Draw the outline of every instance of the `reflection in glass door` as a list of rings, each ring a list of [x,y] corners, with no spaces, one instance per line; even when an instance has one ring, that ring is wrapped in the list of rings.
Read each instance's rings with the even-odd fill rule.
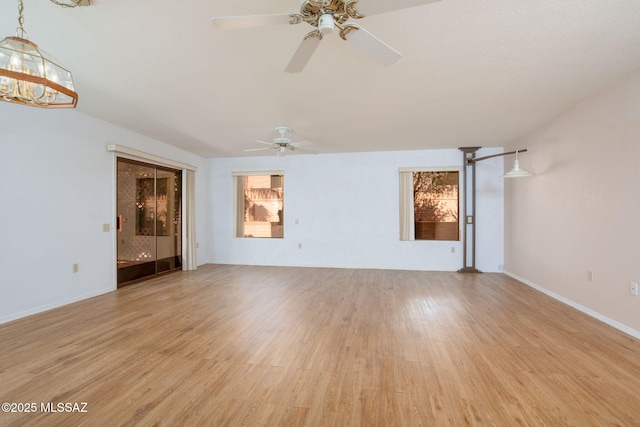
[[[182,218],[181,205],[182,175],[181,171],[119,158],[117,166],[117,239],[118,287],[163,273],[178,269],[182,266]]]

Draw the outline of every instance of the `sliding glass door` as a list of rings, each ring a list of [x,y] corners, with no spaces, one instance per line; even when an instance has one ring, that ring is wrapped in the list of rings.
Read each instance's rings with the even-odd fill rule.
[[[126,159],[119,158],[117,164],[117,239],[118,287],[181,268],[182,264],[182,202],[182,172],[180,171]]]

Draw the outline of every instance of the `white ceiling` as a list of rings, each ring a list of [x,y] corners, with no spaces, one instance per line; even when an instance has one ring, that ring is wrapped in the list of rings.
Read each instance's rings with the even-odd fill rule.
[[[272,129],[284,125],[294,129],[293,140],[310,140],[321,153],[447,148],[463,146],[503,146],[538,127],[607,84],[640,67],[640,0],[447,0],[360,19],[359,24],[404,54],[402,60],[385,68],[352,48],[335,34],[324,39],[304,71],[296,75],[282,72],[304,35],[312,29],[306,24],[217,32],[210,23],[213,16],[296,12],[299,0],[257,0],[235,1],[207,0],[94,0],[94,5],[67,10],[44,0],[25,0],[25,28],[31,40],[72,70],[79,97],[78,110],[131,130],[208,157],[229,157],[272,154],[268,152],[244,153],[242,149],[259,147],[255,139],[270,140],[278,135]],[[14,35],[17,24],[17,0],[0,0],[0,37]]]

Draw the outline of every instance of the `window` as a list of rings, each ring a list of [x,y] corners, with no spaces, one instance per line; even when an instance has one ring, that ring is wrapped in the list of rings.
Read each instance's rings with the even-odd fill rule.
[[[284,177],[282,173],[234,173],[235,177],[236,197],[236,237],[279,238],[284,238]]]
[[[400,170],[400,240],[443,240],[454,241],[459,240],[459,171],[453,170]]]

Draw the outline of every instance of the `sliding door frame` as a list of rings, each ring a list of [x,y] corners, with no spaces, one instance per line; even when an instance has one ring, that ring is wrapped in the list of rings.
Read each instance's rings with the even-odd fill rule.
[[[181,199],[182,221],[182,271],[196,270],[196,251],[194,219],[195,212],[190,199],[193,195],[193,191],[188,186],[188,180],[191,186],[195,185],[193,179],[198,167],[120,145],[112,144],[107,146],[107,151],[113,152],[112,175],[112,198],[113,202],[112,209],[112,244],[113,290],[118,288],[117,278],[118,270],[117,262],[118,260],[117,247],[118,231],[116,226],[117,208],[117,184],[118,176],[117,171],[119,158],[146,163],[150,165],[173,169],[182,171],[182,195]]]

